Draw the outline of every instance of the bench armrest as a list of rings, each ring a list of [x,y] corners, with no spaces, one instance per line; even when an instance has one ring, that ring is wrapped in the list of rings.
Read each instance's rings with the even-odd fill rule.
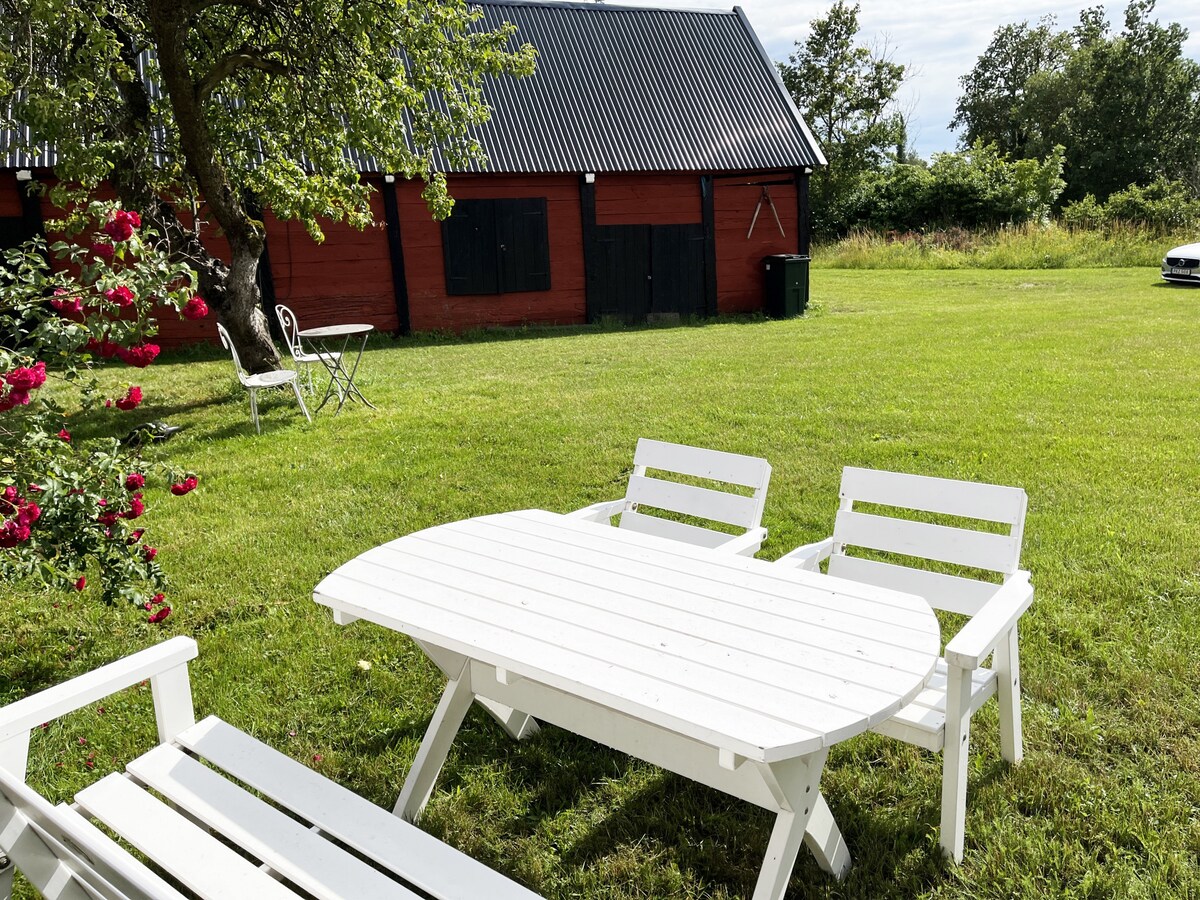
[[[1019,571],[1009,578],[957,634],[946,644],[945,657],[947,664],[969,670],[977,669],[987,657],[1018,622],[1019,618],[1032,604],[1034,593],[1027,571]]]
[[[763,527],[750,528],[745,534],[736,536],[714,548],[719,551],[732,553],[745,556],[752,556],[760,549],[768,534],[767,529]]]
[[[29,732],[43,723],[84,707],[121,690],[149,679],[153,680],[182,667],[186,686],[186,663],[198,655],[196,642],[189,637],[179,636],[128,656],[0,708],[0,744]],[[159,684],[152,684],[161,731],[163,720],[162,711],[159,707]]]
[[[819,571],[819,562],[831,556],[834,538],[830,537],[820,541],[800,546],[779,558],[776,563],[811,571]]]
[[[575,518],[602,523],[606,523],[612,517],[624,511],[627,501],[623,498],[618,500],[600,502],[581,509],[570,512],[565,515],[571,518]]]

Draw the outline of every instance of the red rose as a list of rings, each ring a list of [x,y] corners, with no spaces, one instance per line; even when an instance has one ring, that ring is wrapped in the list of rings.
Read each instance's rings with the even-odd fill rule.
[[[43,488],[38,485],[34,483],[29,483],[27,490],[30,493],[38,493],[43,492]]]
[[[40,361],[32,367],[19,367],[8,373],[5,377],[7,384],[17,390],[26,392],[41,387],[46,381],[45,363]]]
[[[17,388],[12,388],[5,398],[6,409],[10,409],[19,406],[29,405],[31,399],[29,391]]]
[[[18,511],[16,520],[19,525],[26,526],[30,526],[40,517],[41,511],[39,506],[35,503],[24,503]]]
[[[120,513],[114,512],[106,512],[97,516],[97,521],[101,524],[107,526],[113,525],[118,519],[122,517]]]
[[[7,485],[0,494],[0,515],[7,515],[15,510],[20,499],[19,492],[15,485]]]
[[[104,230],[114,242],[120,242],[128,240],[132,235],[134,228],[139,227],[141,223],[140,216],[135,212],[130,212],[120,209],[116,209],[111,212],[109,220],[104,226]]]
[[[132,545],[140,541],[144,533],[144,529],[137,529],[130,533],[130,534],[126,541],[127,545]]]
[[[121,285],[116,288],[112,288],[104,291],[103,295],[105,299],[123,308],[129,307],[134,303],[135,297],[133,293],[128,287]]]
[[[145,368],[157,357],[161,348],[155,344],[143,344],[134,347],[117,349],[116,355],[128,365],[139,368]]]
[[[158,550],[154,547],[148,545],[143,547],[143,553],[144,559],[148,562],[152,561],[157,554]]]
[[[97,259],[101,259],[110,263],[114,255],[114,248],[112,244],[95,242],[91,246],[91,252]]]
[[[165,620],[171,613],[171,607],[164,605],[150,616],[148,618],[148,622],[157,624]]]
[[[185,495],[195,489],[198,485],[198,479],[193,476],[189,476],[179,483],[173,484],[170,489],[172,494],[179,496]]]
[[[87,581],[85,576],[80,576],[74,584],[74,588],[78,591],[82,591],[86,588]]]
[[[130,520],[136,519],[144,513],[145,509],[141,493],[135,493],[130,500],[130,509],[120,515],[121,517]]]
[[[134,491],[144,487],[145,483],[145,475],[135,472],[128,475],[125,480],[124,484],[126,489],[130,491]]]
[[[204,300],[198,296],[194,296],[185,304],[180,313],[186,318],[192,320],[197,320],[208,316],[209,309]]]
[[[63,427],[57,435],[60,439],[67,442],[71,442],[71,436],[69,432]]]
[[[62,287],[54,291],[54,298],[50,300],[50,305],[61,312],[66,313],[81,313],[83,310],[83,305],[80,297],[68,297],[70,292]]]
[[[6,520],[0,527],[0,548],[12,548],[30,539],[31,532],[29,527],[12,520]]]
[[[136,408],[143,401],[143,394],[140,386],[131,386],[128,390],[127,395],[123,398],[116,400],[115,405],[120,409],[126,411],[130,411]]]

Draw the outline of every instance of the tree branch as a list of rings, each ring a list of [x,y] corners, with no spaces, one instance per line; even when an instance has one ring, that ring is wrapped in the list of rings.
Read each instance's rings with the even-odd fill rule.
[[[244,46],[222,58],[209,72],[196,87],[196,100],[202,103],[224,79],[239,69],[250,68],[279,75],[288,75],[292,70],[283,63],[266,58],[251,48]]]

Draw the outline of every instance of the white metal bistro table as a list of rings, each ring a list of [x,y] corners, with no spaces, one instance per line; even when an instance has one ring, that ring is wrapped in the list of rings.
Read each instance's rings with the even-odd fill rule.
[[[413,821],[425,806],[463,717],[476,699],[518,735],[531,732],[529,714],[771,810],[777,816],[753,898],[782,899],[802,839],[826,870],[841,876],[851,861],[837,825],[819,792],[819,778],[830,746],[884,720],[917,695],[933,672],[940,645],[939,624],[927,603],[918,597],[537,510],[486,516],[430,528],[374,548],[336,569],[315,588],[314,600],[331,608],[339,624],[365,619],[412,636],[450,679],[395,806],[397,813]]]
[[[360,323],[318,327],[298,331],[299,337],[312,343],[316,348],[318,357],[330,375],[330,382],[320,403],[314,412],[318,412],[336,392],[339,399],[335,416],[340,412],[347,399],[357,399],[374,409],[373,405],[362,394],[353,382],[369,335],[375,329],[371,324]],[[352,338],[360,335],[361,341],[352,366],[348,372],[344,365],[347,349]],[[342,342],[340,348],[335,347],[339,338]]]

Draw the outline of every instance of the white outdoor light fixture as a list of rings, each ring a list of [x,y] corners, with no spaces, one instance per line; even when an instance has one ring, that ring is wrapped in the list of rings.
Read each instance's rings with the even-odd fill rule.
[[[391,174],[384,174],[384,182],[387,184],[393,184],[395,181],[395,175]]]
[[[594,172],[589,172],[584,174],[585,183],[590,184],[595,184],[596,176]]]
[[[16,172],[16,180],[19,182],[27,182],[32,180],[32,172],[28,169],[23,169]]]

